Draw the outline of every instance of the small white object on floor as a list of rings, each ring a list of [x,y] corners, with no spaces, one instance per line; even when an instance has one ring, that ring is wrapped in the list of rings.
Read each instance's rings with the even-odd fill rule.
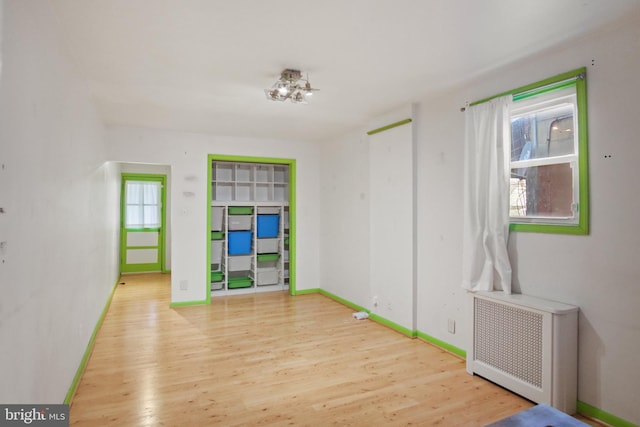
[[[358,320],[361,320],[366,319],[369,317],[368,313],[364,312],[355,312],[357,313],[353,313],[353,317]]]

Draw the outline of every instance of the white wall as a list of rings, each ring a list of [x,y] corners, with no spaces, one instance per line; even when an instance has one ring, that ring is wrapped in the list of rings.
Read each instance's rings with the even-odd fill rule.
[[[147,174],[166,175],[166,199],[165,203],[166,215],[165,246],[165,269],[170,271],[171,263],[171,244],[172,246],[171,234],[171,167],[167,165],[163,165],[142,163],[119,163],[119,168],[121,173],[134,173]]]
[[[322,289],[369,310],[373,313],[410,330],[414,329],[413,278],[414,267],[412,222],[413,210],[412,125],[408,124],[370,136],[365,132],[411,117],[413,111],[409,106],[374,119],[367,129],[356,131],[321,145],[321,188],[322,212],[321,281]]]
[[[640,68],[640,16],[631,16],[625,21],[593,35],[487,74],[470,84],[419,100],[415,108],[414,135],[417,142],[418,251],[417,330],[460,348],[467,349],[470,331],[468,297],[461,288],[463,156],[464,116],[460,111],[467,101],[477,100],[583,66],[587,66],[591,208],[591,233],[587,236],[511,233],[510,254],[513,263],[515,291],[578,305],[581,309],[579,325],[579,400],[633,423],[640,423],[640,408],[637,404],[640,380],[636,357],[640,352],[640,318],[637,314],[640,301],[640,265],[638,258],[640,239],[636,218],[640,205],[635,186],[640,148],[635,124],[640,116],[640,86],[637,82]],[[370,309],[367,285],[340,259],[352,259],[354,252],[368,244],[362,223],[349,228],[341,223],[343,213],[325,208],[327,203],[344,203],[349,209],[347,218],[367,218],[367,204],[358,200],[366,185],[366,149],[361,130],[329,142],[322,147],[323,173],[321,179],[332,183],[321,188],[324,208],[322,254],[323,265],[338,265],[337,269],[323,270],[323,288]],[[365,273],[369,268],[367,257],[356,255],[354,267]],[[448,318],[456,322],[455,335],[447,332]],[[328,232],[328,225],[341,233]]]
[[[109,158],[114,161],[154,163],[170,165],[172,173],[171,191],[172,195],[171,214],[172,246],[172,302],[204,301],[207,292],[206,273],[209,264],[206,259],[206,251],[209,240],[207,233],[207,192],[209,184],[207,180],[208,154],[218,154],[296,159],[297,177],[297,280],[296,285],[298,290],[319,288],[319,223],[320,217],[318,148],[316,144],[257,139],[226,137],[203,134],[148,130],[122,127],[115,127],[108,130]],[[186,280],[188,289],[180,290],[180,282]]]
[[[412,124],[405,124],[369,136],[369,191],[370,197],[369,210],[370,232],[369,267],[371,303],[371,312],[410,330],[415,330],[413,299],[414,291],[414,276],[413,189],[414,185]],[[398,119],[382,122],[382,127],[412,116],[410,111]]]
[[[365,131],[351,133],[340,138],[321,144],[320,162],[322,166],[320,180],[321,216],[321,249],[320,253],[321,275],[320,286],[325,290],[362,307],[370,308],[369,273],[369,146]]]
[[[104,144],[104,129],[98,120],[85,89],[69,65],[69,60],[59,42],[58,34],[47,3],[19,0],[4,1],[2,33],[2,72],[0,84],[0,204],[7,212],[0,215],[0,241],[5,242],[0,252],[0,340],[2,347],[0,354],[0,403],[61,403],[68,391],[94,328],[117,279],[118,229],[117,201],[119,194],[116,165],[105,163]]]

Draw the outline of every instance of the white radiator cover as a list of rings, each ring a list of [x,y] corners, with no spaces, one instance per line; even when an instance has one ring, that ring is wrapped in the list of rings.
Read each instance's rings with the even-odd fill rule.
[[[502,292],[472,292],[472,342],[467,353],[467,371],[471,374],[477,374],[537,403],[545,403],[572,415],[576,411],[577,393],[578,307],[566,304],[520,294],[507,295]]]

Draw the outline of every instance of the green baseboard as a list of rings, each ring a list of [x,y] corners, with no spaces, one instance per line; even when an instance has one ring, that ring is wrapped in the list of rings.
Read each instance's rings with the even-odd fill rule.
[[[102,325],[109,308],[119,282],[120,282],[120,276],[113,287],[101,314],[95,326],[78,368],[63,402],[65,404],[70,404],[79,384],[79,382],[85,370],[89,358],[93,349],[96,336]]]
[[[207,300],[197,300],[195,301],[190,301],[174,302],[170,303],[170,307],[172,308],[176,307],[180,307],[198,305],[208,304]]]
[[[466,360],[466,351],[445,342],[422,332],[418,331],[417,336],[422,339],[443,349],[460,357]]]
[[[386,326],[398,332],[411,338],[415,338],[417,335],[417,331],[409,329],[378,315],[373,313],[369,313],[369,318],[376,322]]]
[[[367,309],[357,304],[351,302],[327,291],[320,289],[319,293],[323,295],[357,311],[365,312],[369,315],[369,319],[386,326],[411,338],[416,338],[416,332],[408,328],[404,327],[381,316],[372,313]]]
[[[631,422],[625,420],[614,415],[581,401],[577,401],[577,412],[585,416],[591,417],[604,422],[614,427],[638,427],[638,425]]]
[[[361,311],[369,313],[369,310],[368,310],[363,307],[349,301],[329,292],[322,289],[319,290],[320,294],[321,294],[342,304],[357,311]]]
[[[292,291],[292,295],[296,296],[299,295],[312,294],[321,292],[320,288],[314,288],[310,289],[298,290]]]

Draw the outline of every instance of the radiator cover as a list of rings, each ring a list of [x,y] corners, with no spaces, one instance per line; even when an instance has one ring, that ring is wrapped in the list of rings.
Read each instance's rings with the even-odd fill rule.
[[[556,302],[519,294],[507,295],[501,292],[478,292],[472,294],[473,306],[472,344],[467,355],[467,371],[472,374],[477,374],[535,402],[548,404],[570,414],[575,413],[577,396],[577,323],[578,307]]]

